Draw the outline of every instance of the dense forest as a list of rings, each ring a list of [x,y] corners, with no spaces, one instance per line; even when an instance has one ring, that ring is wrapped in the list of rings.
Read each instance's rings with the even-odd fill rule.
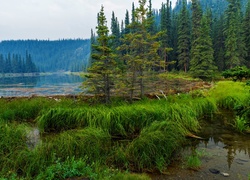
[[[96,35],[92,29],[91,42],[92,46],[91,51],[91,66],[89,69],[90,74],[86,83],[90,87],[97,93],[105,95],[107,101],[109,101],[110,93],[118,87],[123,89],[125,86],[132,99],[135,89],[139,89],[141,96],[143,96],[147,76],[152,78],[152,74],[167,71],[178,71],[188,73],[194,77],[209,80],[213,79],[219,72],[239,66],[245,66],[250,67],[250,31],[250,2],[245,0],[220,0],[216,1],[212,0],[193,0],[189,2],[186,0],[178,0],[175,10],[172,8],[172,4],[170,0],[163,2],[160,10],[154,10],[151,1],[139,0],[139,7],[135,7],[133,2],[131,13],[127,10],[125,15],[125,19],[120,22],[118,22],[115,12],[112,13],[111,28],[107,27],[107,22],[103,5],[98,15],[97,20]]]
[[[4,41],[0,42],[0,54],[3,54],[3,56],[8,56],[9,53],[14,54],[18,54],[25,58],[27,50],[30,53],[33,61],[40,70],[42,72],[68,71],[82,71],[87,66],[90,49],[90,41],[81,39],[68,39],[66,40],[57,40],[53,41],[47,40],[12,40]]]
[[[18,54],[12,54],[11,56],[10,52],[5,58],[3,54],[0,54],[0,65],[1,63],[0,69],[0,73],[34,73],[39,72],[39,70],[34,63],[31,56],[27,51],[26,54],[25,58]]]

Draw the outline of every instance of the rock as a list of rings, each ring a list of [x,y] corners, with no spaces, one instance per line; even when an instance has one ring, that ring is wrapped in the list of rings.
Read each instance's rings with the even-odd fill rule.
[[[243,159],[239,159],[241,158],[237,159],[238,161],[243,162],[249,162],[249,160]]]
[[[212,169],[209,169],[210,172],[214,174],[219,174],[221,172],[219,170],[211,168]]]
[[[227,173],[220,173],[225,177],[229,177],[229,174]]]

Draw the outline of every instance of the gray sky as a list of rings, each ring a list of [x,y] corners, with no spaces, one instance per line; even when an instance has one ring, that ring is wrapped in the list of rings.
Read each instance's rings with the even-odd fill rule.
[[[138,0],[63,0],[0,0],[0,41],[14,39],[12,40],[23,39],[49,39],[51,40],[73,38],[89,38],[91,28],[95,29],[96,25],[97,14],[100,10],[102,3],[104,6],[105,14],[107,18],[109,28],[110,26],[111,13],[114,11],[119,20],[124,19],[126,10],[127,8],[130,12],[133,1],[137,7]],[[166,0],[152,0],[153,8],[159,9],[162,2],[166,2]],[[177,0],[172,0],[174,6],[176,1]]]

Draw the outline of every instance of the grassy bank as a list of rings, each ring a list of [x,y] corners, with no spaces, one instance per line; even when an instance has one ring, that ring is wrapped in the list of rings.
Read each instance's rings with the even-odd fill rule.
[[[0,172],[0,176],[7,179],[15,179],[19,178],[28,179],[66,179],[72,177],[86,177],[92,179],[150,179],[145,175],[141,175],[131,174],[131,172],[149,172],[147,171],[165,172],[168,166],[172,161],[175,154],[179,152],[188,141],[186,135],[198,132],[200,128],[199,119],[211,118],[218,108],[228,108],[235,111],[239,106],[248,107],[249,99],[249,88],[241,83],[232,84],[231,82],[219,82],[210,91],[194,91],[188,94],[175,95],[169,96],[161,100],[144,100],[129,104],[123,102],[108,106],[100,105],[90,106],[84,102],[67,99],[40,98],[22,99],[0,99],[0,141],[0,161],[2,165]],[[28,135],[32,127],[38,127],[40,131],[40,135],[34,146],[28,146],[29,137]],[[247,118],[246,114],[238,116],[241,118]]]

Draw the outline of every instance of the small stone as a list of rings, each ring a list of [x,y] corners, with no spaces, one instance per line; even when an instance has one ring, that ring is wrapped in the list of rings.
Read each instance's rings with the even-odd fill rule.
[[[241,158],[237,159],[242,162],[249,162],[249,160],[243,159],[239,159]]]
[[[227,173],[220,173],[225,177],[229,177],[229,174]]]
[[[209,169],[210,172],[214,174],[219,174],[221,172],[219,170],[211,168],[212,169]]]

